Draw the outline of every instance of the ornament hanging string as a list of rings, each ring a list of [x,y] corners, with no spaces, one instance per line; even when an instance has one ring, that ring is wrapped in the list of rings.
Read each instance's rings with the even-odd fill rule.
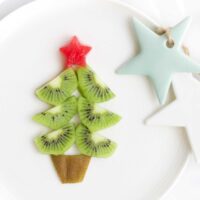
[[[163,35],[164,33],[167,39],[167,41],[166,45],[170,48],[172,48],[174,45],[175,44],[171,34],[171,32],[170,28],[157,27],[155,31],[158,35]],[[185,54],[189,56],[190,54],[188,47],[187,47],[183,45],[182,44],[182,48]]]

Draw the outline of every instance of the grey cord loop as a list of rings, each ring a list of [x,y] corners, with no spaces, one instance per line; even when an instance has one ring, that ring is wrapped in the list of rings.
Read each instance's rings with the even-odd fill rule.
[[[160,35],[166,34],[165,35],[167,39],[167,40],[166,44],[168,48],[172,48],[174,46],[174,42],[172,38],[170,28],[166,28],[158,27],[155,32]]]
[[[174,45],[175,44],[171,34],[170,27],[169,28],[157,27],[155,31],[158,35],[162,35],[165,34],[167,39],[166,45],[168,46],[166,47],[172,48]],[[185,54],[189,56],[190,52],[189,54],[189,49],[185,46],[183,44],[182,48]]]

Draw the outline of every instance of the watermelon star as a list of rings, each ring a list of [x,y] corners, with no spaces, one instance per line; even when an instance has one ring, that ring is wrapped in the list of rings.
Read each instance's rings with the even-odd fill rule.
[[[78,65],[84,67],[86,66],[86,56],[91,49],[91,47],[90,46],[86,46],[81,44],[76,36],[73,36],[69,44],[60,48],[61,53],[63,53],[66,58],[65,68],[67,68],[71,67],[75,65]]]

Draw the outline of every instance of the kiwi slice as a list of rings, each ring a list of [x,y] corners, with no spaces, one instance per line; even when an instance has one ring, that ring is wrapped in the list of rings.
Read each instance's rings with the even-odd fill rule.
[[[79,87],[82,94],[85,97],[90,101],[93,102],[102,102],[107,101],[114,97],[115,96],[114,94],[107,85],[104,84],[91,69],[82,67],[77,69],[77,74],[79,83]]]
[[[107,157],[111,156],[114,152],[116,148],[116,143],[106,138],[92,133],[87,127],[82,124],[80,124],[76,129],[76,144],[81,153],[88,156],[101,157]]]
[[[71,97],[70,97],[63,103],[48,110],[38,114],[33,117],[33,120],[46,126],[52,129],[58,129],[64,126],[77,112],[77,98],[73,96]]]
[[[47,133],[41,136],[36,137],[35,139],[35,143],[39,151],[46,154],[59,155],[61,155],[71,147],[75,141],[75,130],[73,125],[71,124],[69,124],[64,127],[60,129],[50,132]]]
[[[86,99],[82,97],[79,97],[78,104],[78,110],[80,118],[82,123],[89,128],[92,132],[105,128],[109,127],[115,124],[120,121],[121,117],[118,115],[106,109],[100,107],[96,104],[90,102]]]
[[[38,97],[40,99],[45,102],[53,105],[57,105],[61,103],[67,99],[76,89],[77,87],[77,80],[76,75],[73,69],[67,69],[54,79],[51,81],[47,83],[40,88],[36,90],[36,94]]]

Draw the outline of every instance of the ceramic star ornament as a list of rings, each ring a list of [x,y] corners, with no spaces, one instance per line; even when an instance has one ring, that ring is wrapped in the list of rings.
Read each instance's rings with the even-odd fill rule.
[[[154,86],[159,100],[162,105],[165,101],[172,79],[172,75],[175,73],[184,72],[189,72],[196,73],[200,72],[200,65],[196,63],[183,52],[182,47],[182,41],[185,33],[191,21],[191,17],[187,17],[175,26],[172,28],[170,28],[170,34],[174,44],[170,49],[167,45],[167,40],[166,35],[158,35],[152,30],[137,19],[135,17],[133,20],[134,29],[137,35],[140,47],[140,52],[128,62],[117,70],[117,73],[122,74],[129,74],[144,75],[149,77]]]
[[[200,163],[200,82],[196,79],[190,74],[179,74],[174,77],[173,84],[174,91],[176,96],[176,100],[154,115],[146,120],[146,124],[151,125],[161,125],[177,127],[185,127],[188,135],[192,150],[198,163]]]
[[[74,65],[86,66],[86,56],[91,49],[91,47],[84,45],[81,44],[76,36],[75,36],[71,39],[70,43],[65,46],[60,48],[61,53],[66,57],[66,61],[65,66],[67,68],[72,67]]]

